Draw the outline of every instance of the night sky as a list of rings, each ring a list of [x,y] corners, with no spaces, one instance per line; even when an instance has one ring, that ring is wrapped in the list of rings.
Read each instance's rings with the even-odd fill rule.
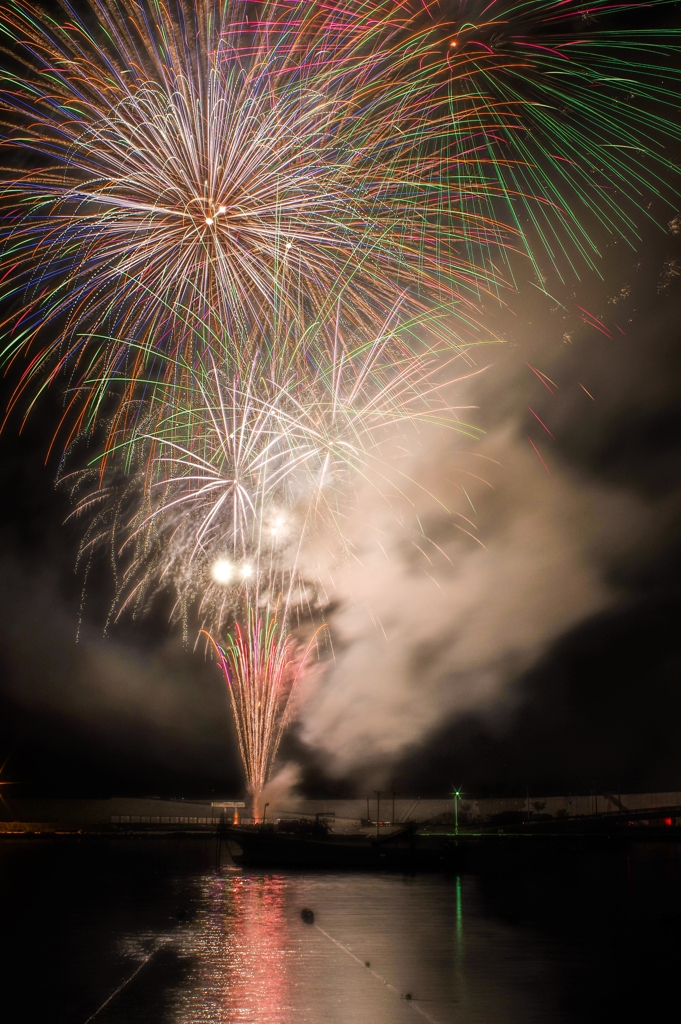
[[[433,700],[434,713],[392,748],[385,740],[393,724],[390,686],[381,684],[369,712],[368,754],[339,756],[330,738],[318,739],[330,714],[319,693],[311,713],[286,739],[280,756],[302,765],[304,788],[310,795],[362,794],[379,779],[407,795],[445,795],[453,782],[476,794],[681,790],[681,685],[681,235],[674,227],[675,210],[644,196],[641,239],[636,247],[603,236],[601,275],[586,271],[563,281],[548,270],[542,293],[521,265],[505,309],[489,301],[485,310],[490,329],[506,340],[475,359],[486,371],[466,392],[497,456],[493,494],[478,511],[481,538],[493,553],[512,532],[508,523],[541,522],[546,528],[546,550],[559,543],[574,553],[537,575],[544,605],[571,591],[569,606],[532,634],[532,562],[522,587],[515,588],[513,573],[491,574],[488,589],[463,622],[454,602],[431,640],[409,641],[413,568],[393,537],[402,619],[396,612],[403,651],[403,715],[409,717],[422,699]],[[55,487],[59,456],[45,456],[61,399],[55,392],[44,398],[19,435],[20,418],[10,418],[0,438],[0,762],[7,760],[1,779],[16,782],[4,795],[114,795],[210,796],[238,794],[243,786],[224,683],[214,665],[182,645],[180,634],[168,628],[162,604],[139,621],[121,621],[103,633],[113,585],[104,558],[91,567],[77,643],[84,578],[75,571],[80,527],[68,519],[69,494]],[[466,701],[449,699],[464,684],[459,633],[477,636],[476,656],[465,664]],[[511,614],[527,628],[528,639],[498,644],[499,623]],[[422,698],[419,684],[428,659],[437,661],[437,686]],[[455,439],[427,471],[443,475],[461,443]],[[343,657],[332,675],[336,688],[356,670]],[[368,677],[382,656],[370,650],[359,667]],[[418,458],[428,464],[430,441],[425,437]],[[548,388],[531,368],[538,367],[555,385]],[[328,612],[332,632],[343,605]]]

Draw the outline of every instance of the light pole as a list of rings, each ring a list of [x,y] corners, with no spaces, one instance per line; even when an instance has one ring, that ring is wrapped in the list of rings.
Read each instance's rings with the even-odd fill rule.
[[[377,812],[376,831],[377,839],[379,835],[380,817],[380,795],[381,791],[375,791],[377,799]]]
[[[459,787],[458,789],[454,789],[452,795],[454,800],[455,816],[455,834],[458,834],[458,804],[459,798],[461,794],[461,790]]]

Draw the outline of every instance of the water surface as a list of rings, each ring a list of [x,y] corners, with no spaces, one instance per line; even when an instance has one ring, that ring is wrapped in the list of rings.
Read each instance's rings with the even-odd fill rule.
[[[419,1024],[524,1024],[647,1019],[676,999],[676,982],[681,944],[681,849],[675,844],[594,850],[505,849],[460,875],[408,877],[372,874],[245,872],[223,862],[216,871],[214,845],[207,841],[141,839],[130,841],[5,841],[0,844],[0,910],[6,955],[2,958],[3,1000],[12,1021],[58,1024],[233,1024]],[[304,906],[314,910],[314,924],[304,924],[299,913]]]

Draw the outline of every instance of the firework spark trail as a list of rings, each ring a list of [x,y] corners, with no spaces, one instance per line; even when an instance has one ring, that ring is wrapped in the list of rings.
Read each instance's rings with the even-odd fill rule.
[[[494,276],[485,247],[510,240],[493,213],[502,203],[522,246],[561,265],[577,252],[592,265],[597,251],[588,222],[634,236],[631,209],[646,193],[671,195],[677,175],[664,146],[680,136],[675,117],[681,74],[675,66],[679,29],[616,30],[593,20],[614,13],[604,0],[585,8],[575,0],[500,1],[480,9],[477,0],[462,0],[452,18],[440,5],[405,2],[310,4],[196,5],[92,1],[91,11],[106,35],[89,27],[68,5],[55,21],[21,1],[3,10],[0,32],[13,49],[0,83],[0,102],[11,125],[5,146],[33,153],[34,169],[5,171],[4,297],[26,303],[12,319],[4,360],[32,352],[15,399],[66,371],[74,384],[65,418],[75,432],[92,427],[115,378],[128,377],[124,405],[133,394],[147,396],[172,363],[157,356],[182,352],[186,362],[207,346],[225,363],[236,358],[232,336],[261,338],[261,324],[331,319],[339,305],[349,334],[370,332],[401,293],[411,315],[443,302],[466,324],[473,317],[469,301]],[[619,4],[615,11],[638,11],[642,4]],[[40,338],[48,325],[53,334],[42,348]]]
[[[252,797],[254,817],[258,820],[262,816],[261,794],[270,774],[288,718],[288,714],[299,678],[316,643],[316,636],[302,650],[274,613],[262,615],[250,606],[244,625],[236,623],[224,647],[209,634],[205,634],[212,644],[229,690],[239,745],[249,791]]]
[[[443,390],[452,386],[439,352],[424,349],[423,354],[389,364],[383,349],[391,346],[390,332],[352,360],[318,366],[316,374],[272,376],[277,367],[262,359],[254,359],[245,378],[230,376],[209,359],[188,374],[194,385],[181,406],[173,389],[169,393],[166,419],[149,430],[142,419],[130,437],[121,435],[119,446],[95,461],[91,471],[65,478],[78,497],[74,513],[89,522],[81,552],[86,561],[97,548],[108,547],[115,565],[120,565],[114,614],[140,609],[161,590],[175,594],[172,616],[186,623],[188,610],[196,606],[203,626],[219,636],[236,610],[252,600],[278,603],[281,592],[304,594],[309,587],[296,570],[302,543],[322,527],[342,534],[343,506],[351,496],[354,480],[369,478],[379,489],[386,479],[381,461],[383,444],[411,423],[428,423],[478,436],[480,432],[457,417]]]
[[[11,42],[14,55],[0,75],[0,105],[11,125],[4,147],[32,154],[34,168],[4,171],[3,298],[19,301],[4,347],[5,362],[31,352],[14,400],[65,372],[76,385],[69,398],[75,431],[91,428],[115,378],[128,377],[127,396],[147,392],[172,363],[157,356],[181,354],[188,365],[207,346],[226,365],[238,358],[234,337],[262,345],[279,323],[303,333],[310,322],[340,316],[348,334],[370,335],[399,300],[409,316],[444,303],[465,323],[474,313],[474,301],[495,274],[488,258],[461,257],[456,242],[476,236],[482,248],[499,238],[499,228],[470,204],[490,191],[472,153],[467,113],[457,130],[448,114],[446,155],[435,144],[442,118],[421,102],[412,110],[403,86],[386,81],[366,83],[369,53],[353,69],[346,50],[362,51],[362,39],[315,33],[301,13],[312,5],[290,5],[285,26],[244,24],[242,3],[224,5],[90,0],[97,31],[66,5],[60,23],[19,0],[0,15],[0,33]],[[444,163],[456,167],[456,181],[444,174]],[[299,60],[302,47],[321,59]]]
[[[473,160],[479,159],[478,173],[487,177],[491,195],[501,195],[506,210],[501,219],[515,225],[540,277],[546,261],[562,274],[583,264],[597,269],[601,229],[635,241],[641,214],[649,220],[651,197],[675,204],[681,184],[678,162],[669,148],[681,139],[677,115],[681,85],[680,53],[681,29],[669,24],[674,0],[653,0],[649,3],[571,0],[456,0],[381,0],[369,6],[361,0],[339,0],[328,13],[338,32],[372,38],[371,52],[365,55],[374,75],[406,81],[414,108],[421,98],[434,110],[437,95],[455,119],[468,110],[471,121],[477,115],[485,142],[470,153]]]
[[[335,531],[342,540],[342,522],[356,479],[368,479],[379,490],[388,481],[382,459],[381,436],[392,439],[410,423],[426,422],[476,435],[476,429],[455,418],[457,413],[445,399],[444,389],[451,386],[439,352],[425,349],[422,354],[390,364],[382,350],[391,346],[390,332],[351,360],[318,367],[318,373],[273,380],[271,363],[255,358],[245,379],[229,377],[211,360],[192,369],[193,389],[186,408],[177,408],[168,400],[168,419],[146,433],[143,426],[109,455],[103,481],[97,459],[93,471],[98,481],[94,491],[81,492],[88,482],[78,473],[71,482],[82,494],[73,513],[89,520],[82,551],[85,560],[103,544],[109,549],[118,575],[114,615],[146,608],[160,591],[174,596],[171,618],[181,619],[187,640],[190,620],[195,615],[216,647],[226,631],[229,636],[221,664],[228,682],[239,733],[240,751],[255,803],[273,763],[290,704],[280,671],[285,651],[298,645],[291,631],[319,620],[322,606],[314,581],[298,565],[303,545],[318,531]],[[118,461],[130,453],[137,472],[118,473]],[[304,671],[311,653],[309,649],[298,670]]]
[[[342,319],[341,303],[337,303],[334,317],[311,319],[302,331],[288,325],[261,331],[254,340],[253,331],[229,336],[230,359],[223,359],[221,351],[204,342],[199,331],[192,347],[193,363],[187,363],[182,352],[176,356],[157,353],[158,379],[131,379],[124,374],[110,375],[103,382],[99,377],[85,379],[80,387],[87,392],[103,383],[123,396],[110,420],[99,420],[108,427],[104,458],[125,447],[129,464],[140,439],[148,440],[140,426],[141,421],[167,444],[173,440],[181,445],[195,444],[195,406],[200,423],[206,404],[206,390],[211,391],[218,374],[243,392],[250,391],[255,380],[268,382],[256,404],[271,405],[272,396],[295,390],[303,396],[330,394],[334,419],[342,419],[342,409],[355,409],[354,419],[359,422],[358,409],[363,406],[366,422],[377,415],[373,406],[393,403],[398,419],[404,417],[407,404],[420,404],[423,410],[430,409],[435,387],[436,366],[461,357],[474,367],[471,349],[482,345],[482,338],[463,344],[447,322],[451,312],[450,307],[432,308],[422,315],[406,316],[401,295],[382,321],[377,321],[371,333],[352,331]],[[307,401],[301,401],[297,410],[291,402],[287,416],[292,427],[302,417],[311,427]],[[135,383],[150,386],[144,395],[134,394]],[[219,401],[221,418],[225,418],[225,402]],[[239,431],[243,442],[247,433],[242,426]],[[251,425],[257,429],[259,420],[253,419]],[[417,377],[423,387],[416,387]],[[432,372],[423,371],[428,364]]]
[[[476,0],[462,0],[451,17],[439,4],[386,0],[372,5],[344,0],[333,5],[283,4],[164,5],[93,0],[92,13],[107,35],[92,29],[67,5],[63,19],[47,19],[22,1],[5,10],[0,30],[13,47],[0,95],[11,128],[6,145],[34,153],[39,167],[6,178],[5,296],[29,295],[29,302],[15,322],[4,353],[8,360],[29,349],[46,324],[61,325],[59,341],[35,350],[22,384],[45,382],[67,366],[76,381],[97,380],[72,392],[77,428],[92,423],[114,377],[125,367],[131,390],[141,383],[143,393],[170,364],[156,355],[208,346],[226,361],[234,358],[233,327],[239,325],[242,338],[263,321],[326,316],[340,303],[350,331],[372,325],[393,303],[395,287],[416,306],[451,299],[453,286],[480,288],[490,273],[483,246],[503,238],[490,210],[501,198],[526,247],[536,244],[558,260],[572,247],[591,261],[596,251],[583,215],[586,210],[610,230],[635,231],[627,205],[646,189],[660,195],[672,168],[664,142],[680,137],[676,122],[663,113],[679,100],[678,29],[618,30],[593,20],[614,13],[603,0],[584,8],[578,1],[537,0],[520,6],[505,0],[480,8]],[[618,4],[614,11],[638,12],[642,4]],[[471,260],[456,255],[457,241],[466,243]],[[203,338],[195,327],[208,320]]]

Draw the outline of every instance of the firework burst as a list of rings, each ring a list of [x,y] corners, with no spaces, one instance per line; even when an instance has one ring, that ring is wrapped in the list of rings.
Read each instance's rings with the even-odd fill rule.
[[[409,317],[445,303],[455,316],[496,276],[488,258],[461,256],[458,243],[476,237],[482,249],[500,233],[488,215],[478,209],[489,187],[470,151],[470,131],[463,118],[457,134],[450,122],[444,150],[436,144],[437,127],[421,104],[411,109],[401,85],[368,83],[363,60],[349,61],[342,35],[326,30],[321,36],[293,4],[285,26],[249,22],[241,2],[222,5],[93,0],[82,18],[67,4],[61,20],[48,17],[20,0],[0,14],[0,32],[12,41],[13,55],[1,75],[0,105],[11,125],[4,150],[30,156],[29,169],[4,171],[3,298],[16,301],[5,343],[5,361],[32,352],[15,398],[67,371],[73,432],[89,429],[108,398],[112,379],[128,378],[124,402],[134,393],[143,397],[179,356],[189,367],[207,349],[225,366],[235,360],[235,337],[247,356],[283,326],[300,334],[311,321],[341,318],[348,332],[370,336],[398,302]],[[352,39],[350,49],[361,53],[361,40]]]
[[[316,373],[285,372],[262,356],[255,357],[243,375],[231,375],[211,360],[193,367],[186,405],[179,404],[175,389],[169,389],[164,419],[154,414],[150,428],[142,418],[128,435],[124,431],[89,471],[65,478],[79,495],[74,514],[89,520],[81,554],[86,561],[103,545],[109,548],[116,571],[117,594],[111,614],[142,610],[154,594],[170,589],[175,596],[171,618],[186,622],[189,609],[197,609],[202,625],[216,636],[249,604],[274,608],[284,599],[284,613],[311,601],[311,587],[297,571],[301,546],[321,529],[341,537],[345,505],[357,479],[367,478],[378,488],[385,481],[381,447],[408,423],[426,422],[476,435],[445,398],[451,380],[437,346],[416,355],[398,345],[390,329],[371,345],[317,363]]]

